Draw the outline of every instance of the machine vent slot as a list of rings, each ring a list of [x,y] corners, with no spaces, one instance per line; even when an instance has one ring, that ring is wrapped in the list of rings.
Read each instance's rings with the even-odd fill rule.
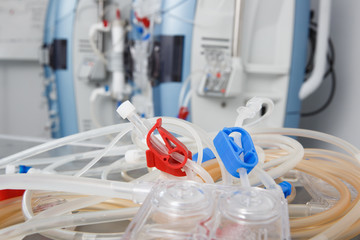
[[[231,45],[230,39],[226,38],[208,37],[202,37],[201,40],[201,52],[200,52],[203,56],[204,52],[204,49],[222,49],[229,50],[230,48],[230,43]]]
[[[223,42],[229,42],[229,39],[223,38],[218,38],[206,37],[202,37],[203,42],[204,41],[208,41]]]
[[[79,52],[86,53],[91,53],[93,52],[89,42],[89,40],[84,39],[80,39],[78,43]]]
[[[215,48],[226,49],[230,48],[227,46],[217,45],[203,44],[202,43],[201,47],[206,48]]]

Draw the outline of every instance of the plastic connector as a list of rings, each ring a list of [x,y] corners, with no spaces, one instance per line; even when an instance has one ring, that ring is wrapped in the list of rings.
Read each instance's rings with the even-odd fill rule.
[[[117,109],[118,110],[116,110],[119,115],[124,119],[128,118],[128,117],[136,112],[136,110],[134,106],[129,102],[131,101],[126,101],[122,103]]]
[[[258,163],[258,158],[253,142],[249,133],[243,129],[238,127],[233,127],[231,128],[225,128],[217,134],[213,141],[217,151],[227,170],[232,176],[239,178],[238,168],[245,168],[248,174]],[[241,141],[242,147],[236,144],[233,137],[230,137],[230,133],[236,132],[241,134]]]
[[[19,173],[26,173],[33,167],[24,165],[19,165]]]
[[[145,159],[145,155],[143,151],[133,149],[131,150],[126,151],[125,156],[125,161],[128,163],[137,163],[141,162]]]
[[[149,148],[146,152],[146,156],[147,162],[148,167],[155,167],[160,170],[175,176],[186,176],[186,173],[182,169],[185,165],[188,159],[192,159],[192,153],[187,149],[185,145],[165,129],[161,127],[162,121],[160,117],[154,126],[150,130],[147,135],[146,141]],[[156,129],[162,138],[166,146],[167,152],[165,153],[159,150],[157,146],[151,141],[151,135]],[[176,155],[176,159],[174,158]]]
[[[6,165],[5,172],[7,174],[14,174],[16,172],[16,168],[15,165]]]
[[[185,120],[186,120],[187,117],[189,113],[188,108],[184,106],[183,106],[179,109],[178,118]]]
[[[279,184],[279,185],[281,188],[284,194],[284,197],[287,198],[290,194],[291,196],[292,189],[292,185],[288,182],[284,181],[280,183]]]
[[[142,23],[145,28],[149,28],[150,24],[150,20],[146,17],[142,17],[142,18],[138,16],[138,15],[135,11],[135,17],[137,20],[137,21]]]
[[[208,148],[204,148],[206,149],[203,149],[203,156],[202,163],[203,163],[210,160],[215,158],[215,156],[213,152]],[[192,160],[195,161],[197,161],[198,155],[198,153],[195,153],[193,156]]]

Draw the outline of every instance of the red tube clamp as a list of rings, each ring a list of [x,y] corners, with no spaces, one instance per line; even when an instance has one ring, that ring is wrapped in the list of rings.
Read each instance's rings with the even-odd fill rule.
[[[186,176],[186,173],[182,169],[186,163],[188,159],[192,159],[192,153],[187,149],[185,145],[160,125],[162,124],[162,118],[159,118],[154,126],[150,130],[147,135],[146,141],[149,148],[146,152],[147,164],[148,167],[155,167],[160,170],[175,176]],[[152,143],[150,135],[156,130],[157,130],[164,141],[165,145],[167,149],[167,154],[161,151]],[[179,162],[172,157],[173,154],[180,154],[184,161]]]

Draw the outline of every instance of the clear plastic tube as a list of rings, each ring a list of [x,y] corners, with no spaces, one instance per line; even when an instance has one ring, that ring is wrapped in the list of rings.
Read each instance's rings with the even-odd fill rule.
[[[121,158],[121,159],[107,166],[103,171],[101,177],[101,179],[107,179],[108,174],[115,168],[117,168],[117,167],[122,165],[125,159],[126,158]]]
[[[26,150],[12,155],[4,158],[0,160],[0,166],[2,166],[11,163],[17,162],[36,155],[71,143],[84,140],[91,138],[94,138],[118,132],[124,129],[131,128],[131,124],[119,124],[115,125],[97,129],[92,130],[72,135],[45,143]]]
[[[81,213],[63,216],[58,216],[46,218],[35,219],[31,221],[16,225],[0,230],[0,238],[5,240],[13,238],[22,238],[33,233],[37,233],[53,229],[54,228],[59,228],[75,226],[87,225],[92,224],[126,220],[131,219],[135,215],[139,208],[135,207],[136,208],[127,208],[116,210],[110,210],[91,212]]]
[[[134,163],[130,164],[124,161],[120,160],[117,161],[113,163],[108,166],[104,167],[101,174],[101,179],[107,179],[108,176],[110,172],[114,173],[118,173],[122,174],[122,172],[125,172],[138,169],[143,169],[147,167],[146,162],[140,163]]]
[[[150,182],[154,181],[159,178],[161,172],[159,170],[155,169],[153,169],[153,170],[146,174],[132,181],[132,183],[143,182]]]
[[[351,197],[349,192],[344,183],[338,179],[333,177],[329,174],[319,169],[314,170],[314,167],[304,161],[298,164],[296,168],[301,171],[303,171],[321,179],[325,181],[335,187],[341,196],[341,200],[336,203],[332,208],[319,214],[317,214],[304,218],[299,218],[291,220],[290,223],[291,228],[300,228],[315,224],[317,225],[331,221],[330,215],[331,216],[341,215],[345,210],[349,204]]]
[[[170,130],[175,130],[171,128],[171,125],[179,127],[179,126],[184,129],[188,131],[190,135],[186,135],[189,137],[194,139],[195,140],[198,152],[198,158],[197,163],[200,164],[202,163],[203,155],[203,147],[202,140],[199,135],[197,131],[190,125],[183,121],[171,118],[165,117],[163,119],[164,124],[171,124],[170,126]],[[183,130],[182,133],[183,135]]]
[[[291,138],[283,136],[277,135],[254,135],[253,138],[255,144],[258,140],[262,142],[282,142],[282,144],[285,144],[289,146],[294,149],[294,152],[289,154],[285,159],[285,161],[279,165],[267,171],[267,175],[268,173],[274,179],[279,177],[295,167],[302,159],[304,155],[304,150],[301,144],[295,140]],[[252,186],[257,185],[261,183],[260,179],[256,176],[252,175],[250,177],[250,182]]]
[[[343,184],[337,177],[351,184],[360,192],[360,181],[358,177],[359,169],[354,168],[346,168],[346,166],[339,164],[334,165],[333,163],[326,161],[321,160],[321,162],[318,160],[314,160],[310,158],[308,161],[303,161],[307,165],[305,170],[303,164],[299,164],[302,169],[299,170],[305,171],[309,174],[316,176],[321,178],[338,189],[341,194],[340,200],[337,204],[338,206],[341,201],[343,205],[346,202],[346,198],[344,194],[347,190],[346,187],[341,190],[341,186],[336,187],[337,186],[333,184],[335,180]],[[328,222],[319,226],[322,222],[318,222],[314,223],[311,218],[300,218],[302,221],[307,222],[307,227],[303,226],[299,228],[293,229],[292,227],[292,236],[298,238],[309,238],[317,234],[320,234],[327,229],[331,229],[332,233],[339,234],[343,231],[342,238],[346,235],[346,231],[350,231],[351,231],[351,227],[349,230],[346,229],[351,225],[351,221],[346,220],[346,224],[342,223],[344,228],[337,228],[340,226],[332,227],[337,220],[338,222],[338,218],[344,215],[343,219],[348,216],[348,211],[354,212],[358,212],[358,209],[354,209],[354,207],[360,200],[359,194],[356,199],[352,203],[347,205],[347,209],[339,213],[334,211],[334,207],[319,214],[317,214],[319,218],[320,215]],[[327,180],[332,177],[334,181],[329,181]],[[330,235],[329,239],[333,239],[334,235],[332,236]],[[323,158],[326,158],[326,155],[322,155]],[[312,227],[317,224],[316,228]],[[341,162],[343,160],[337,159]],[[351,217],[357,217],[357,215],[353,216]],[[318,157],[322,157],[319,154]],[[325,170],[326,172],[321,171]]]
[[[67,229],[53,229],[40,233],[43,235],[48,237],[52,239],[65,239],[63,240],[76,239],[119,239],[123,233],[84,233],[76,231],[72,231]],[[99,201],[106,199],[102,197],[93,197],[81,197],[80,198],[64,204],[59,206],[56,206],[42,212],[35,216],[35,218],[44,213],[48,216],[52,215],[49,211],[58,215],[60,214],[59,210],[65,212],[91,204],[95,204]],[[34,214],[31,205],[32,191],[26,191],[23,197],[23,212],[24,216],[28,219],[34,218]],[[125,207],[134,207],[135,204],[126,204],[123,199],[120,204],[124,204]],[[46,193],[46,195],[50,194],[56,197],[55,193]],[[86,203],[81,203],[76,200],[80,200],[83,202],[87,199]],[[60,195],[61,198],[65,197],[64,195]],[[118,199],[115,203],[119,202]],[[67,208],[65,204],[68,204]],[[76,204],[78,206],[73,206]]]
[[[253,170],[254,172],[258,177],[267,189],[279,189],[278,185],[276,183],[272,177],[269,174],[259,167],[256,166]]]
[[[251,187],[248,176],[247,171],[245,168],[240,168],[238,169],[241,182],[241,185],[244,187]]]
[[[205,183],[214,183],[213,179],[211,177],[207,171],[198,164],[195,163],[189,159],[186,164],[186,166],[190,168],[193,171],[198,174],[203,179]]]
[[[360,218],[359,214],[360,210],[360,197],[358,196],[353,205],[351,210],[344,216],[330,227],[323,232],[314,237],[314,239],[323,239],[324,237],[327,239],[334,239],[340,236],[347,228],[353,224]],[[358,178],[356,178],[358,176],[358,172],[352,173],[351,169],[348,171],[344,169],[342,173],[339,174],[339,169],[341,169],[341,166],[334,166],[330,165],[326,162],[322,161],[319,161],[318,165],[321,166],[327,165],[325,169],[328,172],[342,179],[344,172],[348,177],[352,175],[355,176],[354,180],[356,182],[347,181],[357,188],[358,192],[360,189],[360,182]]]
[[[128,133],[131,129],[129,128],[130,129],[126,129],[119,133],[108,145],[104,150],[84,167],[75,174],[75,176],[79,177],[82,175],[94,165],[104,156],[114,147],[116,143]]]
[[[184,99],[185,93],[187,88],[190,83],[191,78],[196,74],[203,73],[203,71],[201,70],[196,70],[189,74],[189,75],[183,82],[180,92],[179,96],[178,107],[179,109],[182,105],[183,106]]]
[[[346,141],[334,136],[327,134],[315,131],[302,129],[284,128],[266,128],[264,129],[251,129],[250,132],[254,134],[277,134],[290,135],[294,136],[311,138],[330,143],[341,148],[353,156],[357,160],[356,164],[360,163],[360,153],[359,149],[354,146]]]
[[[104,150],[94,150],[96,151],[92,151],[81,153],[72,154],[64,156],[58,157],[49,158],[29,159],[28,164],[32,166],[32,163],[37,163],[35,162],[40,161],[43,163],[53,163],[42,169],[46,172],[47,171],[52,171],[57,168],[71,162],[83,160],[95,157],[103,151]],[[109,151],[106,155],[107,156],[117,156],[124,155],[127,150],[135,149],[134,148],[134,146],[130,145],[124,145],[126,146],[115,147]]]
[[[136,184],[88,178],[83,178],[67,176],[57,175],[33,174],[13,174],[11,175],[6,175],[0,176],[0,189],[25,189],[53,191],[55,189],[58,191],[70,192],[88,195],[95,195],[99,194],[105,197],[112,197],[128,199],[140,198],[140,200],[145,197],[151,188],[151,183]]]
[[[221,159],[216,150],[209,135],[202,129],[197,126],[197,125],[194,124],[190,125],[194,128],[201,139],[205,144],[214,154],[219,165],[221,173],[221,175],[223,178],[223,183],[227,185],[231,182],[231,179],[225,177],[223,176],[227,176],[227,172],[224,165],[221,160]],[[169,118],[164,118],[164,122],[167,123],[171,123],[172,120],[177,122],[173,124],[176,124],[182,122],[185,124],[191,124],[183,120],[179,119],[173,120],[175,119]],[[202,156],[202,151],[200,151],[198,157],[199,158],[203,157]],[[166,121],[169,120],[171,120],[170,121]]]
[[[328,209],[327,207],[321,206],[314,206],[310,204],[290,204],[288,205],[290,218],[293,217],[306,217],[315,214],[320,213]]]

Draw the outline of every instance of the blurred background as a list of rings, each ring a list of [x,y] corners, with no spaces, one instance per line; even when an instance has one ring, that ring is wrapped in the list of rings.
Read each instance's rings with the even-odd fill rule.
[[[275,102],[275,110],[265,125],[277,127],[297,127],[316,130],[332,134],[360,147],[359,126],[360,115],[357,111],[360,85],[358,78],[360,74],[360,28],[359,1],[353,0],[286,0],[258,1],[241,0],[222,1],[208,0],[133,0],[67,0],[1,0],[0,8],[0,134],[44,138],[57,138],[78,132],[121,122],[115,111],[118,104],[126,100],[132,101],[141,115],[147,117],[163,115],[183,118],[193,122],[209,131],[214,131],[234,124],[237,114],[236,109],[254,96],[267,97]],[[311,80],[316,82],[311,86],[303,86]]]

